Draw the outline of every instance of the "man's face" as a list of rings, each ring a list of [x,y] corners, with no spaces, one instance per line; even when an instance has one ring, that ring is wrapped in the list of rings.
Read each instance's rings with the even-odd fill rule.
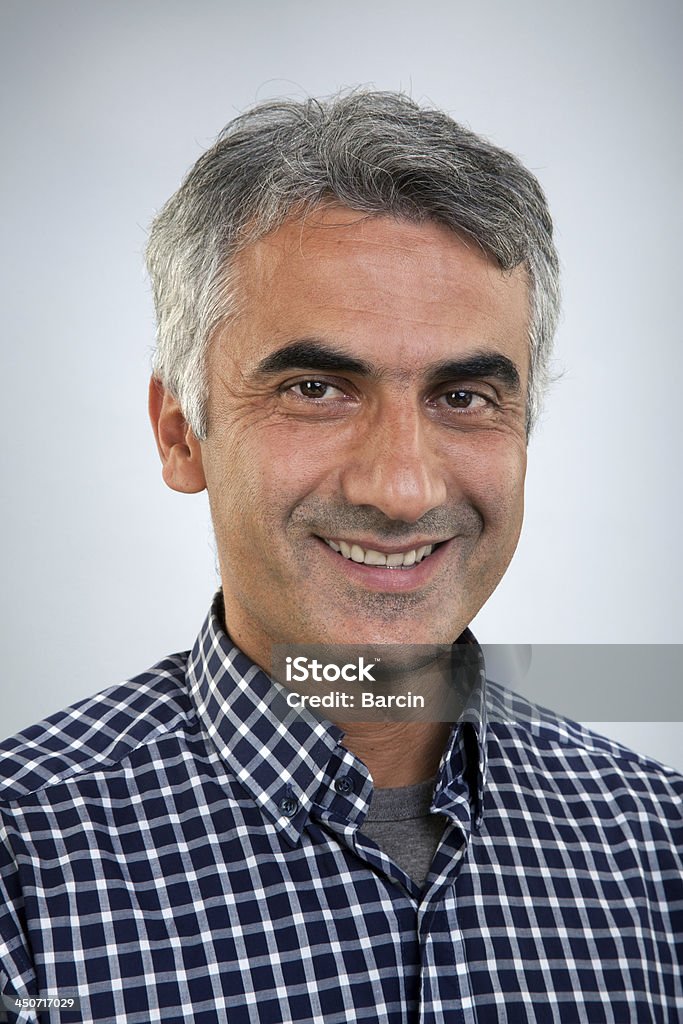
[[[526,458],[525,401],[528,367],[528,285],[521,269],[505,275],[475,246],[436,224],[415,225],[384,216],[368,217],[342,207],[328,207],[286,225],[244,250],[237,262],[241,313],[216,336],[209,355],[209,433],[200,451],[217,540],[228,632],[253,660],[268,668],[272,643],[452,643],[496,587],[514,552],[521,529]]]

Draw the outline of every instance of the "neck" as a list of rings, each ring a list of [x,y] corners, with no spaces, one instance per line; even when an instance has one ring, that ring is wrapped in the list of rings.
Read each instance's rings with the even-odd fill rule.
[[[363,762],[369,770],[376,788],[395,788],[413,785],[431,778],[436,774],[451,731],[451,724],[442,722],[386,722],[382,723],[353,723],[346,726],[340,723],[345,732],[342,744]]]

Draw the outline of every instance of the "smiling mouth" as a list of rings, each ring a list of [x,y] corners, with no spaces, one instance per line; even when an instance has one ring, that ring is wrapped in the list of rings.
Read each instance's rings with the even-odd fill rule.
[[[425,545],[397,552],[386,553],[368,548],[363,548],[359,544],[339,539],[330,539],[322,537],[322,540],[334,551],[346,559],[360,564],[391,569],[408,569],[412,568],[431,555],[436,548],[440,547],[443,542]]]

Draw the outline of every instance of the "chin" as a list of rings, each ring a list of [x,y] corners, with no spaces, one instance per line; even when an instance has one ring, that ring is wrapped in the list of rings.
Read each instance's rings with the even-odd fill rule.
[[[465,626],[437,624],[426,614],[417,620],[404,619],[400,621],[369,623],[365,620],[354,622],[347,621],[332,639],[335,643],[382,645],[419,645],[452,644],[464,630]]]

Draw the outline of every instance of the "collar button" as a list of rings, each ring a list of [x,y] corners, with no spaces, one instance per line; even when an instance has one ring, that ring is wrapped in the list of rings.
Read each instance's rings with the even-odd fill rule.
[[[348,795],[354,791],[354,785],[352,780],[347,776],[343,776],[335,781],[335,788],[336,792],[342,795]]]
[[[291,818],[296,814],[299,808],[299,801],[292,797],[285,797],[279,801],[279,808],[284,815]]]

